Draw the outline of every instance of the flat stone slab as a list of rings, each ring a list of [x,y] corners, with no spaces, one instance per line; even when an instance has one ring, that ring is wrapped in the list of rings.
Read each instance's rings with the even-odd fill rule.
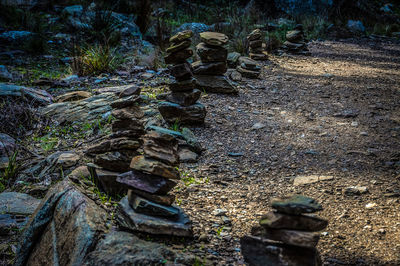
[[[323,181],[333,180],[334,178],[335,177],[331,176],[313,175],[308,175],[310,176],[299,176],[295,177],[293,184],[294,186],[298,186],[303,185],[315,183],[322,181]]]
[[[151,216],[164,217],[168,218],[169,219],[174,219],[178,216],[179,212],[180,211],[176,208],[172,206],[167,206],[153,202],[153,201],[145,199],[132,193],[130,193],[130,197],[128,197],[128,202],[129,200],[130,205],[135,211],[135,212]]]
[[[0,194],[0,213],[4,214],[25,215],[27,216],[32,214],[38,206],[40,204],[40,200],[33,197],[27,194],[15,192],[4,192]]]
[[[237,94],[238,90],[233,86],[232,82],[228,80],[225,76],[200,75],[195,76],[197,88],[201,90],[203,90],[210,93],[216,93],[233,94]]]
[[[304,213],[313,213],[319,211],[323,209],[321,205],[313,199],[311,198],[300,195],[295,195],[285,199],[277,199],[272,201],[271,206],[279,212],[285,213],[288,214],[298,215]]]
[[[185,237],[192,237],[193,235],[191,222],[188,217],[181,208],[177,207],[179,211],[178,218],[174,221],[169,220],[165,218],[155,217],[137,213],[130,207],[127,196],[125,197],[118,203],[117,216],[117,220],[122,227],[135,231],[159,235],[167,235]]]
[[[260,219],[260,225],[267,228],[280,229],[287,229],[296,230],[309,231],[313,232],[322,230],[326,228],[328,224],[328,221],[317,217],[308,216],[304,215],[291,215],[274,212],[269,212]]]

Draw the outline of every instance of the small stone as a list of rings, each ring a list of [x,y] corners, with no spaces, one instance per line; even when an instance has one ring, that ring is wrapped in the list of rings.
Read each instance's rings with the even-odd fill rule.
[[[345,188],[344,194],[345,193],[347,195],[359,195],[364,194],[368,192],[368,188],[364,186],[352,186]]]
[[[179,161],[182,163],[194,163],[198,161],[198,154],[194,152],[189,149],[185,148],[180,148],[178,152],[179,157]]]
[[[371,209],[377,206],[377,204],[375,203],[369,203],[364,207],[367,209]]]
[[[241,56],[240,53],[236,52],[231,52],[233,53],[229,53],[227,57],[227,62],[229,66],[229,67],[234,68],[236,67],[239,57]]]
[[[284,214],[276,212],[269,212],[260,219],[260,225],[267,228],[278,229],[284,229],[306,231],[312,231],[310,232],[320,231],[326,228],[329,222],[326,220],[311,216],[301,215],[292,215]]]
[[[249,53],[249,57],[254,60],[260,60],[260,61],[264,60],[268,60],[268,56],[266,54],[262,53]]]
[[[294,186],[298,186],[303,185],[310,184],[322,181],[327,181],[332,180],[335,178],[332,176],[326,176],[314,175],[310,175],[308,176],[299,176],[295,177],[293,184]]]
[[[265,125],[261,123],[255,123],[252,127],[251,129],[253,130],[257,130],[260,129],[265,128]]]
[[[206,110],[203,104],[197,103],[193,105],[189,106],[182,106],[178,104],[169,102],[161,102],[158,108],[162,116],[167,122],[172,124],[177,122],[183,125],[203,124],[206,114]]]
[[[235,70],[233,71],[231,71],[229,75],[229,78],[233,81],[237,82],[242,80],[242,74],[239,72]]]
[[[292,30],[294,31],[289,31],[286,33],[286,37],[287,41],[295,43],[303,41],[303,32],[299,30]]]
[[[115,109],[120,109],[133,106],[138,104],[141,100],[141,98],[136,95],[133,95],[131,96],[120,98],[112,102],[111,102],[110,106]]]
[[[124,197],[119,203],[116,218],[119,224],[123,227],[131,230],[143,232],[151,234],[160,235],[171,235],[183,237],[190,237],[193,235],[191,222],[188,217],[180,208],[176,207],[179,210],[178,217],[173,220],[168,219],[160,217],[156,217],[138,213],[133,210],[130,206],[127,197]]]
[[[226,62],[228,53],[226,48],[213,46],[208,46],[204,43],[199,43],[196,47],[196,51],[200,58],[203,63],[218,62]]]
[[[145,199],[133,194],[134,193],[130,193],[130,197],[128,197],[128,200],[130,205],[135,211],[135,212],[143,214],[152,216],[161,217],[175,218],[179,215],[179,210],[176,208],[155,203]]]
[[[174,76],[176,80],[181,81],[185,80],[189,80],[191,79],[193,75],[192,74],[191,67],[189,63],[185,62],[186,63],[179,64],[169,67],[170,71],[172,76]]]
[[[258,39],[262,38],[262,31],[260,29],[256,29],[254,30],[247,36],[247,40],[250,41],[258,40]]]
[[[33,197],[29,195],[23,193],[13,192],[2,192],[0,195],[0,210],[1,214],[5,214],[20,215],[27,216],[31,215],[40,204],[40,200]]]
[[[209,45],[214,46],[221,46],[226,45],[229,39],[225,34],[214,32],[201,32],[200,35],[201,41]]]
[[[238,90],[233,86],[232,82],[227,79],[227,78],[223,76],[203,75],[197,75],[196,78],[196,84],[199,89],[207,91],[205,92],[216,93],[237,94]]]
[[[62,95],[56,98],[56,101],[60,103],[63,102],[68,102],[77,101],[91,97],[91,93],[86,91],[74,91]]]
[[[260,67],[256,61],[248,57],[245,57],[243,56],[238,59],[238,64],[239,64],[241,68],[254,71],[260,71],[261,68]]]
[[[223,216],[228,213],[228,210],[224,209],[216,209],[211,213],[215,216]]]
[[[169,41],[173,43],[178,43],[191,38],[193,36],[193,32],[190,30],[187,30],[179,32],[170,38]]]
[[[282,199],[273,200],[271,204],[272,208],[276,209],[279,213],[280,212],[288,214],[298,215],[304,213],[313,213],[319,211],[323,209],[321,205],[313,199],[300,195],[295,195],[288,198]]]
[[[245,69],[240,66],[239,66],[235,69],[240,73],[241,73],[242,76],[248,78],[258,78],[260,74],[260,71],[253,71]]]
[[[180,179],[180,176],[178,171],[175,167],[167,165],[161,162],[154,160],[155,159],[146,158],[143,156],[137,156],[132,159],[130,166],[133,169],[138,171],[142,171],[146,173],[156,175],[170,179]]]
[[[143,191],[134,189],[130,189],[132,190],[128,190],[128,199],[130,203],[133,202],[136,196],[139,196],[143,198],[153,202],[159,204],[167,206],[171,206],[175,201],[175,195],[158,195],[147,193]]]
[[[76,168],[68,175],[75,177],[79,179],[89,179],[90,177],[90,173],[87,167],[88,166],[80,166]]]
[[[263,41],[261,40],[253,40],[255,41],[250,41],[249,43],[249,47],[251,48],[255,48],[262,47]]]
[[[166,195],[170,190],[176,186],[176,182],[169,179],[158,176],[147,174],[135,170],[121,174],[119,174],[116,181],[129,187],[129,189],[140,190],[148,193],[160,195]]]
[[[363,136],[368,136],[368,133],[366,132],[360,132],[360,135]]]
[[[75,154],[77,153],[70,152],[66,152],[59,155],[57,162],[58,165],[63,167],[64,168],[68,168],[73,166],[77,164],[80,159],[79,155]]]
[[[164,59],[166,64],[178,64],[185,63],[187,59],[193,56],[193,51],[190,49],[184,49],[177,52],[168,54],[164,57]]]
[[[120,98],[122,98],[137,95],[135,96],[139,96],[141,92],[141,87],[135,86],[130,86],[120,92],[119,97]]]
[[[129,170],[129,165],[130,159],[134,154],[134,152],[123,152],[115,151],[113,152],[108,152],[101,154],[96,155],[94,162],[97,165],[107,170],[117,172],[124,172]]]
[[[196,90],[196,81],[194,78],[186,80],[177,82],[173,82],[169,84],[169,87],[172,92],[192,92],[195,88]]]
[[[196,89],[191,91],[177,92],[171,92],[173,93],[167,95],[166,98],[167,101],[172,102],[178,104],[182,106],[189,106],[195,104],[197,101],[201,96],[201,91]]]
[[[225,61],[221,62],[217,62],[207,63],[201,61],[197,61],[192,64],[193,72],[194,74],[199,75],[223,75],[227,70],[227,65]]]
[[[200,235],[198,239],[201,243],[202,242],[207,243],[209,241],[208,238],[207,234],[204,233]]]
[[[183,50],[191,46],[191,40],[186,40],[178,43],[174,43],[168,48],[166,50],[167,53],[175,53],[179,51]]]
[[[310,248],[315,248],[318,243],[320,236],[318,233],[301,231],[293,230],[277,229],[273,229],[258,227],[254,227],[252,230],[252,235],[256,236],[260,236],[266,239],[283,242],[283,243],[296,246]]]
[[[175,165],[178,163],[178,157],[177,153],[178,147],[178,143],[176,139],[172,136],[168,134],[164,134],[156,131],[152,131],[148,133],[143,137],[144,143],[143,148],[144,154],[148,157],[164,162],[168,164]]]

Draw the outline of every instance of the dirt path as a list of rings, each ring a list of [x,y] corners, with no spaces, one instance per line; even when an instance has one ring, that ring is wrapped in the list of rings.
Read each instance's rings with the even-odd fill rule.
[[[198,241],[188,248],[196,255],[203,255],[221,265],[242,264],[238,241],[256,223],[260,215],[269,211],[269,201],[273,197],[299,193],[316,198],[325,208],[319,215],[329,220],[330,224],[323,234],[318,246],[326,265],[400,265],[400,44],[366,42],[355,43],[327,42],[318,42],[311,45],[312,57],[271,57],[271,61],[264,67],[261,79],[244,81],[239,96],[209,95],[202,99],[208,110],[207,124],[205,128],[196,129],[195,134],[207,149],[198,164],[186,166],[187,175],[195,177],[203,183],[188,185],[177,193],[182,205],[193,218],[196,234],[208,237],[209,243]],[[293,186],[293,178],[302,175],[318,175],[333,176],[333,180],[298,186]],[[368,193],[356,196],[349,196],[344,193],[346,186],[368,186]],[[228,213],[216,216],[215,209],[226,209]],[[367,203],[374,207],[366,208]]]

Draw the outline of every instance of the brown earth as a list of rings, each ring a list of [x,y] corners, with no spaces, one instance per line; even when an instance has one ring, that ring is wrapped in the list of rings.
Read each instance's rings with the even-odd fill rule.
[[[193,130],[206,149],[198,164],[184,166],[187,182],[177,194],[182,206],[191,216],[197,236],[210,241],[206,243],[197,240],[181,248],[208,259],[219,265],[243,265],[239,242],[240,237],[250,233],[251,226],[256,225],[259,217],[271,209],[269,205],[271,198],[297,193],[315,198],[325,207],[320,216],[329,220],[329,226],[324,231],[318,246],[325,265],[400,265],[400,66],[400,45],[386,41],[315,42],[310,45],[312,57],[272,57],[264,66],[260,80],[243,80],[239,96],[215,95],[206,95],[202,100],[208,111],[205,127]],[[297,186],[293,185],[294,177],[306,175],[334,176],[332,180]],[[356,196],[344,195],[344,188],[357,185],[368,187],[368,193]],[[232,224],[213,214],[214,209],[227,209],[226,215]],[[262,124],[261,129],[251,129],[256,122]]]

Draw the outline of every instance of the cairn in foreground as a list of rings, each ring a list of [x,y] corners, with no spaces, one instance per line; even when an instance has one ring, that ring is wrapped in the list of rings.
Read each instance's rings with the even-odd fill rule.
[[[278,266],[283,265],[313,266],[322,265],[318,250],[316,249],[319,239],[320,234],[316,233],[326,228],[328,224],[326,220],[306,214],[313,213],[322,210],[322,206],[313,199],[299,195],[285,199],[272,201],[272,207],[276,211],[270,212],[260,219],[260,225],[252,228],[251,236],[244,236],[241,240],[241,250],[246,262],[250,265],[274,265]]]

